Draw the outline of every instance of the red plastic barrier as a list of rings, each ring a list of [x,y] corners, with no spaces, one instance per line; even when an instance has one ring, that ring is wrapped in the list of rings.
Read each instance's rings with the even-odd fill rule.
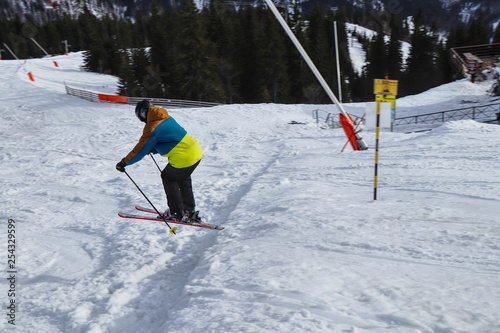
[[[358,148],[357,138],[354,129],[354,125],[353,127],[354,122],[348,113],[349,121],[343,114],[339,114],[340,122],[345,132],[345,133],[349,140],[354,151],[355,150],[360,150],[359,146]]]
[[[122,103],[127,103],[128,101],[128,97],[124,96],[115,95],[99,94],[98,95],[99,100],[104,101]]]

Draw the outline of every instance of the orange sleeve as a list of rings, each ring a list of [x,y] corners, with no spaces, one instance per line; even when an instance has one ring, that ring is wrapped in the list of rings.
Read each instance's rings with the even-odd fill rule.
[[[124,157],[121,161],[127,164],[132,158],[138,154],[141,149],[142,149],[149,139],[151,137],[152,131],[149,126],[146,125],[145,127],[142,135],[135,147],[128,153],[126,157]]]

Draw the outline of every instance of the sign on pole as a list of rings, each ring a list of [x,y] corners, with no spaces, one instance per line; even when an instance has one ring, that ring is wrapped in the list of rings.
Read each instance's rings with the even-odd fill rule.
[[[380,125],[381,105],[382,101],[390,102],[393,110],[393,115],[395,115],[395,96],[397,95],[398,85],[398,80],[378,79],[374,79],[374,93],[376,96],[377,109],[376,116],[376,138],[375,161],[374,190],[374,200],[377,200],[377,185],[378,179],[379,139]]]
[[[397,95],[398,85],[398,81],[396,80],[380,79],[375,79],[374,86],[374,94],[377,95]]]
[[[396,96],[398,92],[398,80],[378,79],[374,79],[374,92],[377,102],[379,101],[384,102],[391,103],[392,109],[391,115],[393,122],[396,116],[396,105],[395,107]],[[392,131],[392,124],[391,129]]]

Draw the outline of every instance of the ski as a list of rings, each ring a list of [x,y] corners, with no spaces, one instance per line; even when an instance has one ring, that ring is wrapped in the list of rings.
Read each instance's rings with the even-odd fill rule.
[[[158,214],[155,210],[151,208],[138,205],[136,205],[135,208],[136,209],[140,211],[154,214],[158,215]],[[193,221],[194,222],[184,222],[186,223],[192,225],[190,224],[194,224],[211,225],[206,223],[199,221],[201,222],[197,222]],[[224,229],[224,227],[214,226],[216,230],[220,230]],[[170,221],[168,218],[167,221]]]
[[[167,222],[177,224],[197,227],[210,229],[217,230],[222,230],[225,228],[223,227],[204,223],[186,222],[174,220],[166,219]],[[133,214],[122,213],[118,213],[119,216],[123,218],[138,219],[151,221],[164,222],[164,221],[155,217],[151,217]],[[153,213],[157,214],[156,212]]]
[[[156,211],[151,208],[141,206],[137,205],[136,204],[135,209],[136,209],[143,212],[146,212],[154,214],[159,214]]]
[[[136,209],[140,211],[154,214],[158,215],[157,211],[154,210],[154,209],[142,206],[136,205],[135,208]],[[204,223],[200,220],[201,221],[195,221],[189,220],[193,222],[187,222],[190,223]],[[166,220],[169,221],[169,219]]]

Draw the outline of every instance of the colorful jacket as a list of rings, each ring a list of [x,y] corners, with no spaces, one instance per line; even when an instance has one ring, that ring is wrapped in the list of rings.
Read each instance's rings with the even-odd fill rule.
[[[130,165],[140,161],[143,157],[151,152],[159,154],[168,158],[171,165],[176,168],[183,168],[191,166],[200,161],[203,155],[201,148],[198,142],[185,131],[168,113],[165,109],[153,106],[148,109],[147,122],[144,128],[143,133],[138,143],[128,155],[121,160],[127,165]]]

